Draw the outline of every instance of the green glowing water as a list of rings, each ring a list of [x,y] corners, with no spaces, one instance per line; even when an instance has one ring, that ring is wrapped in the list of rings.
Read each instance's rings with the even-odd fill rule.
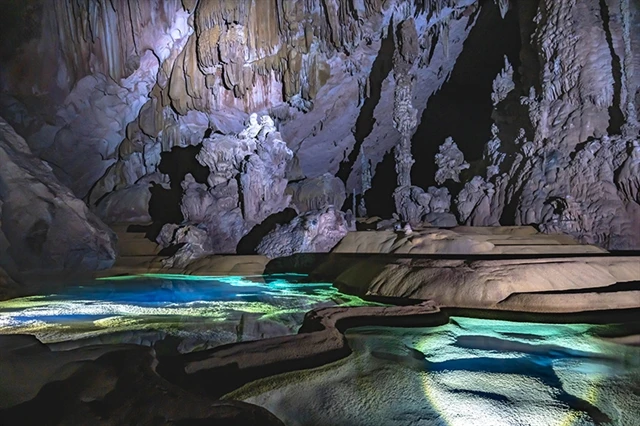
[[[145,274],[136,276],[112,277],[69,288],[57,294],[27,297],[0,302],[0,334],[33,334],[45,343],[58,343],[85,339],[87,343],[126,342],[148,344],[170,335],[184,340],[182,350],[187,351],[233,342],[296,333],[305,313],[315,308],[326,306],[359,306],[371,304],[357,297],[343,294],[329,283],[303,283],[305,276],[290,274],[271,276],[235,276],[213,277],[155,274]]]

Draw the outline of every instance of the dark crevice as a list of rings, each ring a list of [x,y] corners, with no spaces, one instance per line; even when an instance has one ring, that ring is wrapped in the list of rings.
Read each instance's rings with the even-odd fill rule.
[[[367,191],[364,195],[368,216],[378,216],[382,218],[390,218],[395,211],[395,206],[393,198],[393,193],[397,185],[397,174],[395,168],[395,161],[393,149],[384,156],[382,161],[376,167],[372,180],[372,188]]]
[[[236,251],[240,255],[251,255],[256,254],[257,247],[265,236],[279,225],[285,224],[290,222],[297,216],[297,212],[291,208],[287,208],[282,211],[271,215],[261,223],[253,227],[250,232],[245,235],[239,242]]]
[[[424,111],[419,125],[412,139],[412,152],[416,162],[412,170],[412,184],[425,188],[435,185],[435,156],[445,139],[451,135],[467,161],[471,162],[480,159],[486,142],[491,138],[491,129],[493,108],[491,97],[493,80],[504,66],[504,56],[507,56],[514,69],[518,69],[521,44],[520,39],[520,28],[517,14],[510,10],[503,20],[497,5],[490,1],[484,1],[478,15],[476,23],[470,33],[456,62],[450,77],[440,90],[431,96]],[[514,75],[514,80],[518,80],[518,75]]]
[[[611,64],[614,83],[613,103],[609,110],[609,114],[610,118],[608,132],[610,135],[621,134],[621,129],[625,121],[620,105],[621,101],[622,81],[622,72],[620,59],[614,49],[610,25],[610,19],[609,10],[605,0],[600,0],[600,12],[607,43],[611,54],[612,60]]]
[[[381,46],[377,56],[373,63],[369,79],[370,96],[364,102],[362,106],[356,122],[354,135],[355,141],[353,149],[348,156],[346,160],[342,161],[336,176],[346,183],[359,154],[361,145],[373,129],[375,122],[373,115],[376,107],[380,101],[383,81],[387,78],[393,67],[392,61],[395,48],[393,37],[393,30],[390,22],[387,37],[382,39]]]
[[[170,187],[166,188],[162,185],[153,182],[151,189],[151,198],[149,204],[149,213],[153,222],[147,231],[147,236],[154,241],[164,224],[173,223],[180,224],[184,219],[180,207],[182,196],[182,184],[187,174],[191,174],[198,183],[206,183],[209,175],[209,168],[200,164],[196,158],[202,145],[183,147],[173,147],[171,151],[162,153],[158,170],[162,173],[168,175],[170,180]]]

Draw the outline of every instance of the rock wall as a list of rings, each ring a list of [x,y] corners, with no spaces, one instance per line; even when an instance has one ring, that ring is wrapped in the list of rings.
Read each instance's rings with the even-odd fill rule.
[[[541,0],[536,8],[516,3],[523,30],[532,17],[536,25],[523,33],[522,63],[519,80],[509,83],[510,65],[496,79],[494,86],[495,112],[494,136],[485,149],[486,179],[477,175],[457,197],[461,222],[469,224],[532,224],[547,232],[565,232],[585,242],[612,249],[637,249],[640,245],[640,200],[637,193],[638,181],[634,172],[637,168],[639,128],[636,124],[638,114],[627,93],[637,93],[638,82],[633,69],[640,52],[622,46],[626,43],[637,45],[640,40],[640,32],[624,32],[621,21],[637,22],[638,10],[615,1],[551,1]]]
[[[471,26],[476,7],[474,0],[431,0],[420,2],[369,0],[324,1],[320,0],[149,1],[142,4],[129,0],[79,2],[75,0],[61,0],[54,2],[36,2],[33,14],[26,10],[17,22],[34,27],[29,37],[0,70],[5,116],[27,140],[36,153],[49,161],[59,177],[81,198],[89,194],[92,205],[109,192],[130,186],[152,171],[159,151],[200,142],[208,128],[223,133],[237,132],[249,112],[262,111],[277,117],[282,134],[297,155],[303,174],[312,178],[344,168],[341,178],[348,181],[348,191],[359,185],[359,163],[355,158],[361,145],[366,147],[373,167],[394,147],[397,138],[392,123],[393,99],[395,77],[384,71],[384,63],[392,58],[396,25],[408,22],[420,36],[416,42],[422,47],[415,61],[415,103],[419,116],[429,96],[444,82]],[[353,136],[359,120],[376,124]],[[392,47],[388,53],[382,46],[384,41]]]
[[[638,22],[639,11],[637,6],[624,1],[542,1],[536,2],[513,2],[512,13],[518,13],[522,35],[521,62],[517,75],[506,57],[504,69],[495,77],[491,97],[494,107],[491,139],[486,144],[482,161],[469,165],[450,138],[445,141],[435,159],[436,166],[435,181],[452,192],[452,207],[460,224],[481,226],[512,225],[533,225],[544,232],[570,234],[583,242],[611,249],[627,250],[640,248],[640,200],[638,196],[638,159],[640,155],[638,113],[635,101],[638,91],[638,80],[634,71],[640,52],[633,49],[640,41],[640,32],[631,32],[632,22]],[[414,204],[421,205],[416,194]],[[460,182],[462,170],[466,177]]]
[[[320,180],[328,173],[344,182],[346,193],[360,195],[384,155],[396,147],[410,169],[409,142],[431,95],[446,82],[481,9],[494,4],[469,0],[218,0],[152,0],[140,3],[132,0],[52,1],[35,0],[28,4],[15,1],[6,27],[13,36],[0,43],[0,113],[24,136],[32,151],[50,164],[57,177],[107,221],[146,220],[145,201],[152,184],[171,184],[159,168],[163,153],[224,135],[238,135],[251,113],[269,114],[293,156],[279,183]],[[514,13],[519,19],[522,45],[519,68],[507,63],[493,85],[494,127],[482,163],[467,165],[449,145],[444,146],[437,169],[442,188],[418,188],[405,179],[396,201],[402,218],[452,224],[450,209],[460,223],[475,225],[533,224],[548,232],[565,231],[587,242],[611,248],[640,248],[638,222],[638,107],[640,103],[640,15],[638,3],[628,0],[494,1],[503,17]],[[217,192],[222,198],[206,202],[212,183],[186,182],[184,205],[190,214],[199,214],[198,203],[235,199],[241,186],[258,193],[262,185],[250,176],[282,175],[253,151],[253,160],[246,162],[243,181]],[[233,201],[223,213],[256,224],[268,216],[266,207],[255,204],[238,206]],[[303,210],[325,202],[304,200]],[[264,205],[285,205],[274,199]],[[413,119],[401,124],[403,115]]]
[[[115,234],[92,213],[82,201],[78,199],[56,179],[47,163],[34,156],[24,140],[4,120],[0,119],[0,203],[0,265],[13,276],[22,272],[77,272],[85,270],[103,269],[111,266],[115,260]]]

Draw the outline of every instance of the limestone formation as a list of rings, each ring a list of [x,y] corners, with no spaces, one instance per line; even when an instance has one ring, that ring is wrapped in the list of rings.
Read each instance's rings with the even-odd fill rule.
[[[284,225],[278,225],[276,229],[266,235],[257,248],[257,252],[271,258],[283,257],[298,253],[327,253],[348,233],[350,226],[344,213],[331,206],[323,210],[308,212],[297,217],[289,223]]]
[[[291,202],[299,213],[304,213],[316,210],[321,210],[329,206],[336,206],[339,208],[343,205],[346,199],[346,194],[344,184],[340,179],[328,173],[326,173],[321,176],[315,178],[307,179],[297,182],[293,182],[288,185],[286,192],[292,195]]]
[[[129,186],[112,192],[102,198],[94,210],[94,213],[106,223],[148,223],[152,221],[149,211],[149,205],[151,197],[151,190],[149,185],[143,183]]]
[[[104,224],[54,176],[49,165],[33,155],[23,138],[17,135],[8,123],[0,118],[0,264],[12,275],[23,271],[64,272],[101,269],[110,267],[116,259],[115,234]]]
[[[499,128],[493,123],[491,129],[492,139],[488,141],[484,148],[483,159],[487,164],[487,174],[486,178],[490,179],[494,176],[500,174],[500,167],[506,156],[506,154],[500,151],[501,141],[498,135]]]
[[[249,146],[237,149],[251,154],[245,161],[216,160],[207,188],[190,187],[190,196],[202,190],[218,193],[220,226],[241,222],[222,246],[231,251],[234,240],[274,212],[270,206],[285,204],[287,180],[317,179],[328,173],[340,179],[361,213],[368,172],[375,173],[385,154],[394,151],[398,175],[395,207],[405,222],[418,223],[428,215],[432,223],[452,223],[451,216],[417,204],[417,190],[411,180],[411,140],[431,96],[447,82],[469,35],[486,12],[504,18],[505,27],[518,27],[520,52],[493,52],[508,56],[486,96],[494,105],[492,135],[481,162],[475,162],[460,138],[458,142],[470,165],[451,147],[441,154],[435,183],[447,186],[461,207],[459,222],[491,224],[535,224],[542,229],[568,232],[584,241],[612,248],[638,248],[636,163],[633,144],[637,142],[640,75],[638,68],[638,4],[628,0],[542,0],[538,2],[431,0],[422,2],[369,0],[151,1],[141,4],[130,0],[62,1],[12,9],[11,37],[3,37],[0,76],[0,113],[27,141],[34,154],[50,163],[54,174],[107,221],[144,219],[145,187],[170,183],[158,177],[161,159],[173,149],[200,144],[204,139],[221,141],[222,136],[236,137],[249,117],[251,124],[242,137],[260,138],[257,128],[276,126],[288,145],[267,154]],[[295,157],[264,200],[253,196],[265,190],[259,175],[280,175],[280,163],[290,154]],[[234,184],[223,168],[244,167]],[[250,113],[268,114],[275,123],[262,123]],[[519,69],[509,64],[519,57]]]
[[[367,217],[367,212],[365,200],[365,195],[368,190],[372,188],[372,181],[371,164],[365,153],[364,149],[361,147],[360,157],[361,159],[361,194],[360,201],[357,208],[357,213],[359,217]]]
[[[193,113],[202,114],[207,124],[202,131],[238,132],[237,126],[250,111],[282,111],[282,132],[296,150],[305,145],[299,158],[303,173],[310,177],[337,172],[341,159],[355,147],[351,129],[357,121],[360,105],[358,94],[371,73],[391,21],[397,23],[414,16],[418,37],[406,45],[446,45],[431,52],[420,50],[416,58],[417,108],[420,114],[429,96],[438,89],[450,71],[474,20],[467,12],[475,0],[433,0],[423,4],[376,0],[330,2],[286,0],[206,2],[153,0],[143,5],[131,0],[83,2],[64,1],[36,8],[34,15],[23,17],[36,28],[18,29],[30,35],[1,70],[3,89],[21,98],[35,95],[53,109],[64,109],[56,120],[42,120],[44,107],[26,114],[15,113],[12,122],[33,146],[65,148],[43,149],[43,154],[56,166],[55,173],[83,197],[118,159],[119,145],[131,146],[131,123],[137,121],[147,140],[142,145],[161,143],[164,152],[181,141],[191,139],[185,126],[175,124]],[[397,142],[391,137],[393,98],[384,96],[377,117],[378,127],[365,136],[373,168]],[[349,192],[360,175],[357,163],[350,172]],[[62,161],[64,156],[80,152],[82,160]],[[111,187],[92,197],[93,203],[116,188]],[[335,139],[336,146],[317,148],[328,139]],[[39,60],[56,66],[41,67]]]
[[[464,158],[464,154],[460,151],[458,147],[451,137],[448,137],[440,147],[439,152],[435,157],[437,169],[435,176],[436,181],[440,186],[448,180],[452,180],[455,182],[460,182],[460,178],[459,176],[461,171],[469,168],[469,163],[465,162]]]
[[[505,55],[504,62],[504,67],[494,80],[492,86],[493,90],[492,91],[491,98],[494,106],[503,101],[512,90],[515,89],[515,84],[513,80],[513,68],[507,57]]]
[[[456,198],[456,205],[460,222],[467,225],[484,226],[498,225],[498,219],[491,216],[491,200],[495,193],[494,184],[486,182],[481,176],[474,176],[471,181],[466,183]]]
[[[234,253],[241,238],[254,226],[263,222],[266,218],[287,208],[292,196],[285,193],[287,182],[285,175],[288,163],[292,160],[293,154],[281,139],[272,119],[268,116],[259,117],[253,113],[246,128],[237,135],[214,135],[203,142],[202,147],[196,158],[203,166],[207,166],[210,172],[206,183],[198,183],[191,174],[187,174],[182,184],[182,198],[180,207],[184,221],[176,230],[176,224],[166,224],[157,241],[163,245],[184,244],[173,258],[167,262],[167,266],[178,267],[207,254],[218,253]]]

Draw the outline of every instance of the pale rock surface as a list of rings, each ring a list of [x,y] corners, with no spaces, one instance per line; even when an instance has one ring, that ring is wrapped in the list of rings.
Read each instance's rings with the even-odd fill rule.
[[[215,253],[234,253],[241,238],[254,226],[261,223],[268,217],[289,207],[291,195],[285,193],[287,182],[285,177],[287,166],[293,158],[293,154],[282,140],[271,117],[266,115],[259,118],[253,113],[246,128],[236,135],[214,135],[204,141],[196,159],[210,171],[206,184],[198,183],[189,173],[181,184],[183,192],[181,207],[184,222],[176,232],[174,223],[165,225],[168,230],[162,232],[158,242],[164,245],[175,244],[185,244],[166,265],[172,267],[180,267],[199,257]],[[172,239],[166,237],[173,233]]]
[[[148,223],[152,221],[149,211],[149,204],[151,197],[150,186],[145,184],[137,184],[114,191],[108,194],[102,198],[94,210],[94,213],[106,223]]]
[[[452,180],[455,182],[460,182],[459,176],[461,171],[469,168],[470,165],[464,159],[464,154],[459,149],[457,145],[450,136],[448,137],[440,147],[439,150],[435,157],[435,161],[437,168],[435,179],[440,186],[448,180]]]
[[[518,260],[480,260],[389,259],[385,262],[375,259],[365,260],[347,269],[336,278],[336,286],[365,294],[390,297],[403,297],[435,301],[438,306],[450,306],[472,308],[509,309],[510,304],[522,311],[543,312],[549,309],[558,312],[577,312],[586,310],[615,309],[619,306],[638,308],[640,304],[637,292],[620,292],[591,306],[592,299],[583,300],[581,291],[586,293],[613,284],[640,280],[640,270],[637,257],[565,257],[557,258]],[[574,291],[574,294],[563,294],[563,299],[551,304],[548,300],[541,306],[521,300],[508,300],[516,295],[546,292]]]
[[[629,106],[628,87],[638,87],[629,54],[638,56],[626,46],[630,39],[638,39],[624,27],[632,21],[636,7],[617,2],[542,1],[538,6],[518,8],[521,26],[533,34],[523,33],[521,56],[527,65],[516,82],[507,63],[494,82],[493,99],[495,105],[492,138],[487,144],[483,158],[486,167],[486,180],[476,176],[455,197],[461,223],[481,225],[535,224],[543,232],[569,234],[582,242],[610,249],[632,249],[640,247],[640,206],[637,195],[638,133],[632,131],[636,118]],[[608,135],[616,108],[622,112],[621,135]],[[606,8],[606,13],[594,14],[589,11]],[[529,93],[519,99],[510,93]],[[518,115],[523,108],[529,119]],[[621,77],[617,76],[615,66],[620,66]],[[619,84],[620,96],[615,93]]]
[[[425,228],[421,230],[414,230],[410,233],[400,233],[391,231],[361,232],[349,232],[334,249],[331,253],[363,253],[408,254],[474,254],[491,253],[495,246],[491,243],[460,234],[451,230]]]
[[[273,231],[266,235],[257,247],[257,252],[270,258],[284,257],[297,253],[325,253],[331,251],[349,231],[350,226],[345,217],[344,213],[332,207],[328,207],[324,210],[308,212],[293,219],[289,224],[279,225]]]
[[[346,195],[344,183],[338,178],[328,173],[326,173],[315,178],[305,179],[301,181],[289,183],[286,192],[292,196],[291,202],[299,213],[304,213],[314,210],[321,210],[331,205],[340,208],[344,203],[346,199]]]
[[[1,72],[3,89],[17,96],[35,98],[49,108],[46,114],[13,107],[17,122],[24,122],[25,136],[56,162],[56,173],[72,186],[77,195],[84,196],[113,163],[127,160],[120,152],[153,152],[196,143],[206,129],[233,134],[249,112],[262,111],[278,117],[284,137],[298,156],[303,175],[313,178],[328,172],[335,175],[344,160],[349,193],[360,176],[360,164],[350,153],[361,144],[366,147],[373,169],[395,144],[393,114],[396,77],[373,67],[377,58],[383,62],[393,54],[383,46],[396,43],[394,25],[403,25],[408,34],[420,34],[403,41],[403,57],[408,58],[409,46],[419,47],[411,56],[416,115],[420,117],[428,99],[446,80],[478,13],[474,0],[436,1],[416,5],[399,0],[347,0],[341,5],[319,1],[204,2],[154,1],[140,5],[130,0],[98,1],[88,4],[66,1],[37,8],[37,13],[23,18],[34,26]],[[356,140],[353,131],[366,99],[372,104],[371,117],[361,117],[378,123]],[[117,188],[135,184],[119,176],[90,196],[93,202]],[[151,173],[155,164],[146,160],[131,166],[138,174]],[[81,160],[61,161],[59,157],[82,151]],[[40,61],[57,66],[42,68]]]
[[[17,135],[8,123],[0,118],[0,204],[1,219],[0,224],[0,260],[5,267],[22,271],[68,271],[91,270],[107,268],[113,264],[116,254],[114,233],[104,224],[54,176],[50,167],[32,154],[24,139]]]
[[[492,93],[491,97],[494,106],[506,99],[507,95],[513,90],[515,89],[515,84],[513,80],[513,76],[514,70],[506,55],[504,59],[505,65],[501,72],[497,75],[492,84]]]
[[[459,217],[461,223],[469,225],[480,226],[486,226],[499,225],[498,218],[491,217],[491,200],[495,193],[494,187],[492,183],[488,183],[480,176],[474,176],[471,181],[466,183],[458,195],[455,200]]]

